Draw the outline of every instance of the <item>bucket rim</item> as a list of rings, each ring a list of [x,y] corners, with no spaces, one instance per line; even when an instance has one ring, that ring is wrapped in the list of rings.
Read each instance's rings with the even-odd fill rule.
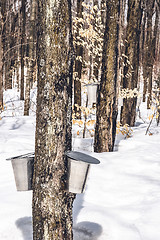
[[[94,83],[90,83],[83,85],[87,87],[90,86],[96,86],[100,85],[100,82],[92,82]]]
[[[26,158],[26,157],[30,158],[34,158],[35,154],[36,153],[33,152],[29,153],[17,156],[5,159],[8,161],[20,158]]]
[[[66,156],[76,161],[84,162],[90,164],[99,164],[100,162],[98,159],[84,153],[76,151],[67,151],[65,154]]]

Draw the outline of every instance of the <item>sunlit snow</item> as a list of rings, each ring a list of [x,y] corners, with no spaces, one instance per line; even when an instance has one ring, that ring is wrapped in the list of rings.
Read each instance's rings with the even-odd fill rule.
[[[115,151],[111,153],[93,153],[93,138],[83,138],[73,138],[73,149],[84,152],[99,159],[101,164],[91,166],[85,194],[78,194],[74,203],[73,211],[74,227],[73,225],[74,240],[160,240],[160,137],[160,127],[157,127],[155,121],[150,128],[152,135],[145,135],[149,120],[147,120],[148,114],[145,103],[140,105],[142,118],[146,121],[145,123],[137,117],[136,125],[133,129],[133,136],[126,140],[123,135],[118,135],[116,141]],[[23,102],[19,102],[19,96],[16,91],[10,90],[5,93],[5,98],[6,108],[0,121],[0,159],[1,163],[0,172],[0,240],[32,240],[32,191],[21,192],[17,192],[16,189],[12,167],[10,161],[6,161],[7,158],[35,151],[34,150],[35,124],[35,116],[33,110],[30,117],[21,116],[23,109]],[[31,94],[34,98],[34,93]]]

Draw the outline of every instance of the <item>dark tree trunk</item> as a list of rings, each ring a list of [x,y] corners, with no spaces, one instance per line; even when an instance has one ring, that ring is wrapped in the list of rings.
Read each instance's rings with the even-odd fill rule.
[[[94,152],[104,152],[113,151],[114,144],[116,131],[117,107],[117,82],[118,60],[118,35],[119,28],[118,23],[119,13],[120,11],[119,0],[114,1],[113,0],[107,1],[106,6],[106,21],[104,39],[104,43],[102,61],[102,72],[100,85],[98,90],[97,105],[97,113],[96,124],[95,135]]]
[[[2,40],[1,29],[0,30],[0,110],[2,108],[3,104],[3,55]],[[0,29],[1,27],[0,25]],[[1,25],[1,22],[0,24]]]
[[[25,54],[25,32],[26,16],[26,0],[20,0],[22,1],[21,12],[21,19],[22,23],[21,32],[21,50],[20,48],[21,54],[21,74],[20,91],[20,99],[23,100],[24,100],[24,74],[25,58],[24,60]]]
[[[147,109],[150,109],[151,105],[152,97],[152,76],[153,68],[154,58],[152,44],[152,22],[153,10],[153,6],[154,0],[147,0],[147,28],[146,45],[146,50],[145,48],[146,55],[145,60],[146,66],[146,70],[148,86],[147,85],[148,92],[147,105]]]
[[[125,64],[124,68],[123,87],[125,89],[132,89],[137,88],[138,79],[139,61],[139,51],[140,33],[142,16],[141,1],[142,0],[128,0],[128,10],[127,21],[126,40],[126,44],[124,64]],[[136,108],[137,98],[135,97],[133,98],[125,98],[123,101],[123,106],[121,109],[121,121],[122,125],[127,124],[130,126],[134,126],[135,122],[136,112]]]
[[[75,115],[77,119],[81,119],[81,110],[78,106],[78,109],[75,105],[81,106],[81,79],[82,65],[82,61],[78,60],[76,60],[75,63],[75,71],[77,74],[74,80],[74,107]],[[82,3],[84,1],[80,0],[77,0],[77,16],[78,18],[82,18],[82,14],[83,10]],[[76,45],[76,57],[80,57],[83,58],[83,46],[79,45]],[[77,36],[79,32],[79,25],[77,25]]]
[[[99,55],[96,55],[93,60],[94,64],[93,62],[93,74],[95,78],[95,79],[98,83],[99,77],[99,71],[102,61],[100,61],[100,59]],[[98,1],[97,0],[93,0],[93,6],[97,6],[99,10],[98,4]],[[96,41],[95,43],[95,47],[94,45],[95,49],[98,49],[98,45]],[[94,21],[93,27],[95,28],[96,25],[95,18]],[[97,16],[96,16],[97,18],[99,17]]]
[[[8,51],[9,61],[9,65],[8,82],[8,87],[6,88],[12,89],[13,83],[12,79],[13,77],[14,68],[15,60],[15,30],[14,11],[13,6],[14,8],[13,1],[14,0],[11,0],[10,3],[10,9],[9,16],[10,16],[8,20],[9,20],[9,26],[10,24],[9,31],[9,47]]]
[[[20,70],[20,43],[21,41],[20,36],[21,32],[20,28],[21,30],[20,24],[21,26],[21,21],[20,6],[20,2],[18,2],[18,11],[17,16],[18,14],[17,25],[18,29],[17,30],[17,59],[16,63],[17,79],[17,87],[19,91],[20,89],[20,79],[21,81],[20,77],[21,79],[20,75],[21,77]]]
[[[0,2],[0,109],[2,108],[3,104],[3,44],[2,37],[4,22],[3,24],[4,20],[5,4],[5,0],[4,0]]]
[[[125,49],[124,45],[126,36],[126,15],[125,17],[126,13],[126,7],[127,3],[125,2],[128,0],[120,0],[120,9],[119,26],[119,43],[118,47],[119,51],[118,66],[118,94],[121,89],[122,82],[123,70],[124,69],[123,64],[124,64],[122,55],[125,54]]]
[[[143,74],[143,101],[144,103],[146,99],[147,87],[147,80],[145,60],[145,50],[146,34],[146,11],[144,11],[144,16],[142,28],[142,58]]]
[[[71,117],[72,97],[72,60],[73,50],[71,28],[71,1],[62,0],[49,1],[51,0],[38,0],[38,23],[37,50],[38,72],[38,84],[37,107],[36,136],[35,159],[34,169],[33,200],[33,240],[70,240],[73,238],[72,233],[72,206],[75,194],[65,192],[66,176],[67,166],[64,154],[66,150],[71,150],[71,131],[72,121]]]
[[[10,54],[9,49],[10,37],[9,39],[10,33],[10,18],[9,20],[10,14],[9,15],[10,11],[10,2],[8,1],[6,1],[4,16],[4,27],[2,35],[3,41],[4,58],[5,77],[5,81],[4,84],[5,90],[6,90],[12,87],[9,80],[11,79],[9,79],[10,67]]]
[[[36,17],[36,4],[37,6],[36,0],[32,0],[30,10],[30,16],[29,37],[29,60],[28,73],[26,81],[25,97],[24,110],[24,115],[29,115],[30,101],[30,94],[31,86],[33,83],[33,79],[34,69],[35,62],[34,55],[36,44],[36,35],[35,37],[36,29],[36,23],[35,25]]]

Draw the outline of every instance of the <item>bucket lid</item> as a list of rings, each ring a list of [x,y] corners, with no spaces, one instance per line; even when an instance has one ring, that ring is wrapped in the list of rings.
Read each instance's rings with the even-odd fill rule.
[[[5,159],[7,160],[11,160],[21,158],[19,159],[25,158],[29,157],[27,158],[32,158],[36,155],[35,154],[33,151],[32,153],[30,153],[22,155],[16,156],[11,158]]]
[[[97,86],[101,83],[97,82],[92,82],[94,83],[85,84],[84,86],[88,87],[89,86]]]
[[[85,162],[91,164],[99,164],[100,162],[99,160],[91,156],[80,152],[74,151],[68,151],[70,152],[66,152],[65,155],[68,157],[77,161],[80,161]]]

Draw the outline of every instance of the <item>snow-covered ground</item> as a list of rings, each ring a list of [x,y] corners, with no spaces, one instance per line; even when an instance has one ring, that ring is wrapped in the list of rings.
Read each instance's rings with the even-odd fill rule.
[[[78,194],[74,203],[73,211],[74,227],[74,240],[160,240],[160,143],[160,127],[157,127],[154,121],[151,127],[152,135],[145,135],[146,129],[148,125],[138,118],[131,138],[125,139],[120,133],[117,137],[115,151],[111,153],[93,153],[92,149],[93,145],[93,138],[84,139],[78,138],[73,139],[73,149],[85,152],[99,159],[101,164],[91,166],[85,194]],[[6,92],[6,109],[2,115],[0,122],[0,240],[32,240],[32,191],[21,192],[17,192],[16,189],[12,167],[10,161],[6,161],[7,158],[23,154],[34,151],[35,118],[33,114],[29,117],[20,116],[20,112],[23,108],[23,104],[18,101],[18,95],[9,93],[13,96],[12,101],[9,101]],[[141,114],[144,119],[148,118],[145,104],[141,104]],[[15,111],[11,109],[16,105]]]

